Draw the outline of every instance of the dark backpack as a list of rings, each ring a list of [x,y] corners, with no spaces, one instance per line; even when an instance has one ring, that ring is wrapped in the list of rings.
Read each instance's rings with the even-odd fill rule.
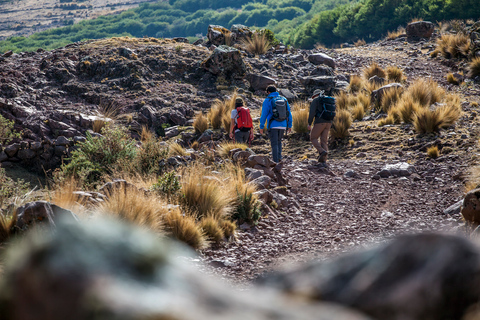
[[[321,118],[325,120],[330,121],[334,119],[336,115],[336,107],[335,98],[328,96],[322,96],[324,95],[317,97],[318,101],[316,116],[317,118]]]
[[[272,111],[273,115],[272,120],[281,121],[288,119],[288,115],[287,102],[285,98],[279,95],[279,96],[272,97],[268,98],[271,99],[272,105]]]
[[[253,122],[251,117],[249,108],[243,107],[239,107],[237,108],[236,109],[238,114],[237,121],[237,127],[240,131],[244,132],[249,131],[253,126]]]

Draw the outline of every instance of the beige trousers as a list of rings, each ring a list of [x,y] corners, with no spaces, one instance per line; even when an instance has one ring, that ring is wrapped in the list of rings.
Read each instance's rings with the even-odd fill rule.
[[[310,133],[310,140],[315,148],[318,150],[319,154],[323,152],[324,151],[328,151],[328,137],[330,129],[332,124],[330,123],[318,123],[313,125],[313,127]],[[320,137],[320,142],[319,140]]]

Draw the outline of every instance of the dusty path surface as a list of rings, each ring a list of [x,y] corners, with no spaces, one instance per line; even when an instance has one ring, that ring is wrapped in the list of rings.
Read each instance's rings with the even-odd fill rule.
[[[456,92],[462,96],[464,115],[455,127],[444,130],[437,135],[418,136],[411,125],[377,127],[376,121],[362,121],[354,123],[351,130],[351,143],[336,143],[332,146],[329,170],[319,169],[312,160],[298,160],[301,153],[313,160],[315,155],[307,138],[302,141],[295,139],[286,141],[286,153],[291,154],[283,170],[289,185],[288,197],[295,199],[299,205],[281,208],[275,213],[263,217],[257,226],[239,232],[238,241],[201,252],[198,260],[207,264],[205,270],[237,283],[248,284],[262,273],[277,269],[291,263],[299,263],[313,259],[323,259],[369,246],[400,234],[433,231],[466,233],[459,213],[445,214],[446,209],[462,200],[465,192],[464,179],[469,167],[476,164],[477,144],[477,112],[469,103],[478,100],[478,86],[451,86],[445,79],[446,73],[458,71],[456,67],[451,68],[448,62],[429,58],[433,42],[412,44],[397,41],[380,43],[366,47],[344,49],[327,52],[338,60],[338,73],[360,74],[362,68],[376,61],[382,68],[393,64],[405,70],[408,82],[421,77],[431,77],[449,92]],[[407,176],[393,176],[381,178],[375,175],[387,165],[409,165],[412,173]],[[426,158],[426,148],[434,144],[444,147],[445,154],[435,160]]]

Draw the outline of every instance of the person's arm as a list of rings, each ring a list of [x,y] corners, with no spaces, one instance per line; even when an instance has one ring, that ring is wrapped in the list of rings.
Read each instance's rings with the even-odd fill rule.
[[[291,110],[290,106],[287,100],[285,99],[287,103],[288,116],[287,125],[287,133],[290,133],[292,129],[293,121]]]
[[[235,119],[233,118],[231,118],[231,121],[229,133],[229,137],[232,139],[234,138],[234,134],[233,132],[235,124]]]
[[[311,125],[314,119],[316,112],[316,104],[317,100],[315,99],[311,102],[310,106],[308,120],[308,131],[312,130],[311,129]]]
[[[263,103],[262,106],[260,121],[259,130],[260,134],[263,134],[263,130],[265,126],[265,122],[266,122],[269,111],[269,105],[270,99],[268,98],[266,98]]]

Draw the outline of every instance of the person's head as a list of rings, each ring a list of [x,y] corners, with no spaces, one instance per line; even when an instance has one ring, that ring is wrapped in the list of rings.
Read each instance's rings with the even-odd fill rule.
[[[267,94],[269,94],[273,92],[277,92],[277,88],[273,85],[269,85],[266,90]]]
[[[323,93],[323,91],[319,89],[316,89],[313,93],[311,98],[313,99],[317,97]]]
[[[239,108],[238,107],[244,106],[244,101],[241,97],[237,97],[235,101],[235,108]]]

